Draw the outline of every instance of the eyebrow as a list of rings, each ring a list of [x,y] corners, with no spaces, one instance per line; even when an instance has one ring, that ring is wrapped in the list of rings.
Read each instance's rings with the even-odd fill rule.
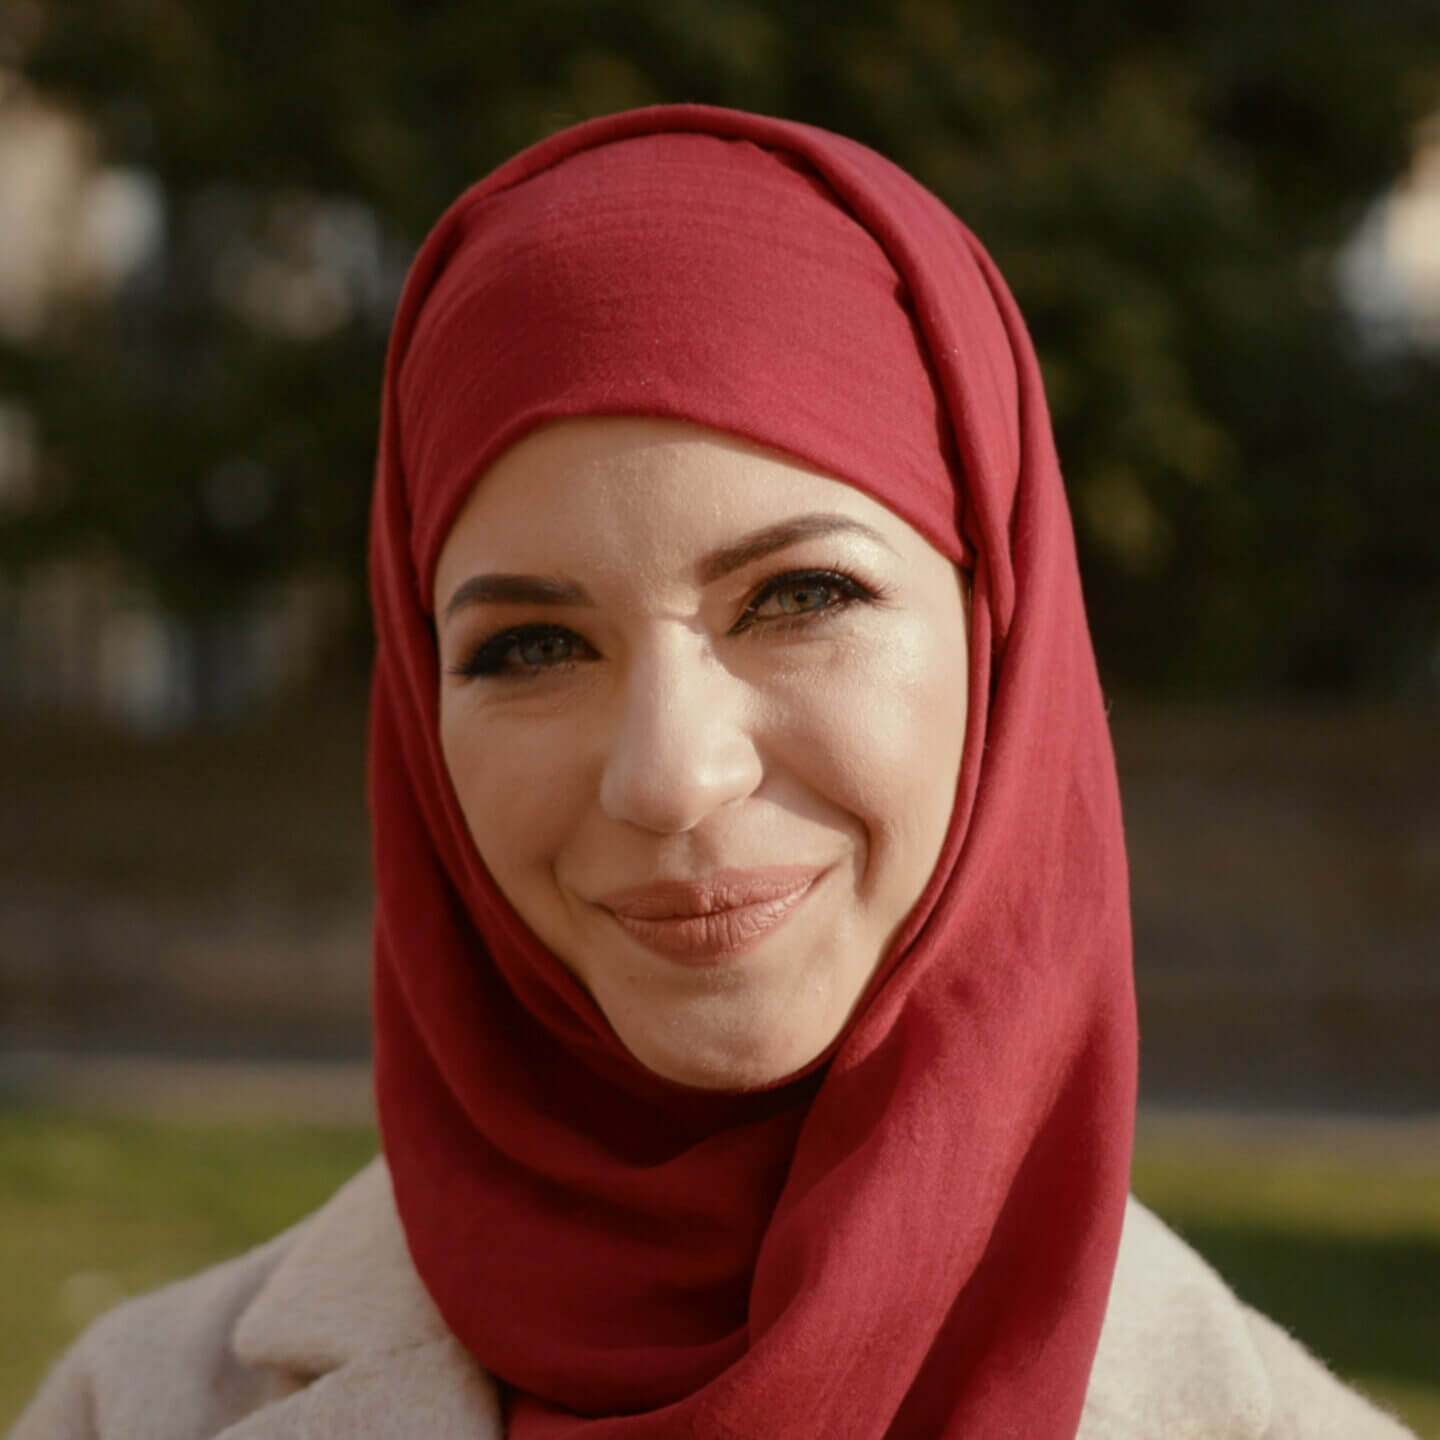
[[[696,573],[703,584],[709,584],[740,568],[773,552],[804,540],[846,533],[859,534],[889,549],[893,549],[879,531],[859,520],[831,513],[809,513],[792,518],[758,530],[730,545],[710,553],[699,562]]]
[[[873,527],[857,519],[829,513],[808,513],[759,529],[732,544],[711,552],[698,561],[695,573],[702,584],[709,585],[740,568],[784,548],[805,540],[846,533],[860,535],[894,552],[885,537]],[[447,620],[459,610],[477,604],[520,604],[564,606],[593,606],[594,601],[584,587],[572,581],[522,574],[483,574],[471,577],[456,588],[444,610]]]
[[[583,587],[570,582],[520,574],[482,574],[471,577],[456,588],[445,609],[445,619],[467,606],[482,604],[530,604],[564,606],[588,606],[594,603]]]

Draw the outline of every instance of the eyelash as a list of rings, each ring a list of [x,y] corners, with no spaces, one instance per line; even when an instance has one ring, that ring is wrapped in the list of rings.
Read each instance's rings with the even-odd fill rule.
[[[730,633],[734,635],[744,634],[758,626],[773,627],[784,633],[830,619],[858,603],[874,603],[885,600],[887,593],[843,571],[831,569],[787,571],[764,582],[745,606]],[[510,666],[509,657],[522,644],[553,639],[576,640],[587,650],[591,648],[567,627],[549,624],[531,624],[508,628],[483,641],[462,663],[447,668],[449,674],[462,678],[521,680],[568,669],[582,656],[572,656],[551,664]],[[834,599],[823,606],[790,614],[763,617],[756,612],[767,602],[783,592],[818,586],[836,593]]]

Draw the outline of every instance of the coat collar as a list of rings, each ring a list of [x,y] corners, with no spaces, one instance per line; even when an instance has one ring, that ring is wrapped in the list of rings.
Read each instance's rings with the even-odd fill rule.
[[[385,1162],[378,1157],[349,1181],[323,1207],[299,1227],[287,1252],[241,1317],[233,1335],[237,1355],[244,1363],[282,1367],[311,1377],[326,1374],[355,1360],[440,1339],[449,1333],[409,1258]]]
[[[406,1247],[385,1162],[376,1159],[294,1232],[291,1245],[236,1325],[232,1345],[241,1362],[291,1374],[299,1387],[290,1398],[256,1412],[224,1435],[224,1440],[275,1440],[296,1434],[364,1440],[396,1434],[396,1425],[424,1419],[423,1432],[437,1440],[504,1440],[499,1388],[450,1334],[419,1278]],[[1242,1308],[1214,1271],[1133,1198],[1130,1204],[1078,1440],[1259,1440],[1271,1422],[1272,1392]]]

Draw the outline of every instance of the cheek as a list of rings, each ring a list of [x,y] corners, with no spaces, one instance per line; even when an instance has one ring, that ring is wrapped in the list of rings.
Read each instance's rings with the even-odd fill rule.
[[[550,861],[575,823],[576,807],[582,792],[577,771],[581,764],[578,745],[555,733],[555,721],[519,723],[468,712],[462,702],[441,707],[441,744],[451,782],[475,847],[497,884],[513,900],[534,883],[538,870],[548,874]]]
[[[920,624],[886,628],[883,644],[872,644],[867,636],[839,651],[819,682],[790,697],[789,762],[829,804],[849,815],[865,831],[871,884],[924,885],[943,842],[954,802],[966,720],[966,668],[962,637],[958,655],[953,635],[945,627]]]

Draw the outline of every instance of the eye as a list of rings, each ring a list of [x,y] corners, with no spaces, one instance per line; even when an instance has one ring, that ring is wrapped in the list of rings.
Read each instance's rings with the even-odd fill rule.
[[[549,625],[515,627],[501,632],[485,641],[461,664],[450,668],[450,673],[464,677],[507,677],[524,678],[544,672],[565,669],[577,661],[594,657],[593,649],[578,635],[562,627]]]
[[[878,598],[875,592],[851,576],[837,571],[822,570],[784,573],[766,582],[748,603],[735,628],[742,631],[757,623],[804,621],[838,611],[856,602],[872,601]]]

